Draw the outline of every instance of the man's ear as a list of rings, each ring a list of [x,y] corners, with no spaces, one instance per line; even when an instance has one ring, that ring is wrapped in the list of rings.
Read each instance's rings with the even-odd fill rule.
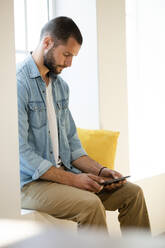
[[[54,46],[54,42],[51,36],[45,36],[43,39],[42,44],[43,42],[43,46],[45,50],[49,50]]]

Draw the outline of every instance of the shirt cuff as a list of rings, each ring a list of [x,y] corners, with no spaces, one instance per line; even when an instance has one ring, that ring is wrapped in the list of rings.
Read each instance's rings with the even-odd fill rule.
[[[82,156],[86,156],[87,154],[84,149],[81,148],[81,149],[76,150],[71,153],[71,161],[73,161],[77,159]]]
[[[32,179],[35,180],[41,177],[49,168],[53,166],[52,163],[47,160],[43,160],[39,166],[35,171],[33,175],[32,174]]]

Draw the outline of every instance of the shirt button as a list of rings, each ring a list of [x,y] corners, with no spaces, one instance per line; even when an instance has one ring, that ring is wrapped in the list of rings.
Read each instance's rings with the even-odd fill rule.
[[[48,132],[50,135],[50,130]]]
[[[70,170],[71,169],[74,167],[70,166]]]
[[[50,151],[51,155],[53,152],[54,151]]]
[[[45,93],[44,89],[42,92]]]

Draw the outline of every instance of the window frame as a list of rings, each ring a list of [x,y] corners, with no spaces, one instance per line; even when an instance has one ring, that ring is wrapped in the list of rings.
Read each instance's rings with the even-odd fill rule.
[[[16,55],[19,54],[24,54],[26,57],[30,51],[28,49],[28,32],[27,11],[27,1],[29,0],[24,0],[24,13],[25,29],[25,48],[24,50],[18,49],[15,50]],[[56,1],[54,0],[46,0],[47,4],[47,13],[48,21],[54,17],[55,17],[55,9]]]

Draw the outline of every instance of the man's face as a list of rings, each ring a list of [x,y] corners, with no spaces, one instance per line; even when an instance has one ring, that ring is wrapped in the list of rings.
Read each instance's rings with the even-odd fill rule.
[[[73,56],[77,56],[81,46],[74,38],[70,37],[67,42],[66,44],[60,44],[56,47],[53,47],[51,48],[45,53],[44,58],[44,65],[52,72],[56,74],[57,74],[61,73],[64,68],[69,67],[71,66],[72,62]]]

